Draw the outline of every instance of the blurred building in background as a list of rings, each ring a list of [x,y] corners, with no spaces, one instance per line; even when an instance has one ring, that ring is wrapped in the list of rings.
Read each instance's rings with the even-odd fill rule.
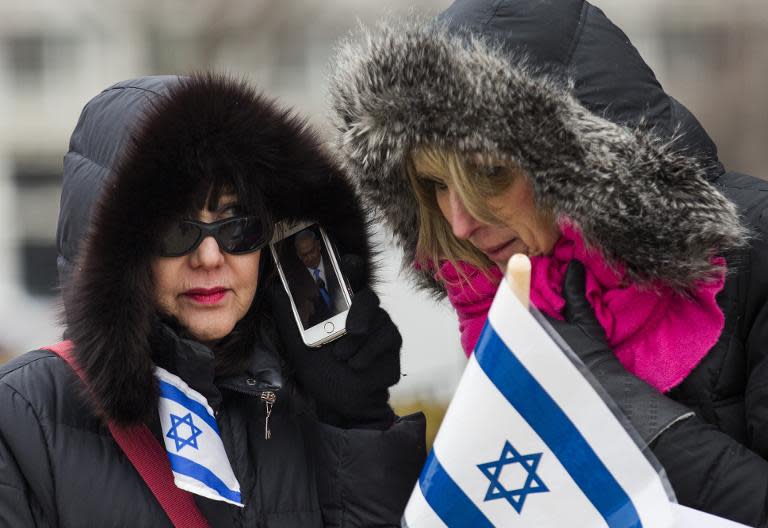
[[[69,0],[30,0],[0,3],[0,282],[0,354],[11,355],[58,340],[55,236],[62,158],[83,104],[102,89],[119,80],[149,74],[183,73],[209,68],[246,77],[306,115],[321,129],[325,127],[326,69],[335,43],[358,23],[415,9],[406,0],[328,0],[321,2],[306,0]],[[624,29],[657,74],[663,86],[694,112],[716,141],[726,167],[768,176],[768,60],[768,4],[762,0],[645,0],[604,0],[594,2]],[[389,245],[387,233],[379,233],[385,249],[381,275],[381,297],[404,335],[403,371],[406,375],[394,394],[399,401],[445,402],[450,396],[465,362],[459,346],[456,319],[450,309],[409,288],[399,275],[399,253]],[[449,5],[449,0],[422,0],[417,9],[419,13],[433,14]]]

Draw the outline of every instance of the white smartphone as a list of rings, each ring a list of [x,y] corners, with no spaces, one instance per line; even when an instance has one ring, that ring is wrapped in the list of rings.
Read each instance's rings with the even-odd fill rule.
[[[281,222],[276,225],[270,249],[283,285],[289,297],[293,313],[303,341],[307,346],[318,347],[346,334],[345,324],[351,301],[351,295],[348,285],[341,272],[336,252],[326,233],[319,224],[310,222],[289,223]]]

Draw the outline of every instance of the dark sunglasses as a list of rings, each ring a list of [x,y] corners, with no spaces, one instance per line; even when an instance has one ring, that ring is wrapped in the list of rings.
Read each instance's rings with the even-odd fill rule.
[[[169,227],[159,241],[158,254],[164,257],[177,257],[189,254],[196,249],[207,236],[213,236],[217,242],[221,251],[232,254],[243,254],[256,251],[264,247],[268,242],[270,235],[269,230],[265,227],[260,219],[254,216],[239,216],[210,223],[206,223],[192,220],[183,220]]]

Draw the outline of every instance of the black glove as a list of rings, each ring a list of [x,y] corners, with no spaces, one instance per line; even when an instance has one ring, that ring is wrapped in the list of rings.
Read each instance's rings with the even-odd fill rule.
[[[281,283],[277,282],[272,285],[269,294],[276,326],[284,347],[284,356],[301,388],[316,402],[318,414],[321,420],[332,425],[351,426],[386,427],[394,421],[395,415],[388,403],[389,397],[388,388],[400,380],[400,350],[402,339],[398,330],[387,313],[380,307],[377,295],[367,286],[359,287],[355,292],[346,323],[346,335],[319,348],[311,348],[304,345],[291,310],[289,299]],[[361,267],[359,257],[344,256],[342,266],[353,288],[361,282]]]
[[[692,411],[661,393],[626,370],[616,357],[606,340],[604,330],[595,316],[591,306],[586,298],[585,271],[581,262],[573,260],[569,265],[565,275],[562,294],[566,302],[564,314],[566,321],[547,318],[551,325],[581,360],[609,395],[617,404],[647,446],[672,425],[693,415]]]

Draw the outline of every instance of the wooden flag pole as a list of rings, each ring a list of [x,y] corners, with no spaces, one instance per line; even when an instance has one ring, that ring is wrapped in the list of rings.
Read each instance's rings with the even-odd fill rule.
[[[523,254],[515,254],[510,259],[507,266],[506,277],[509,285],[515,295],[527,310],[529,306],[531,273],[531,264],[529,258]]]

